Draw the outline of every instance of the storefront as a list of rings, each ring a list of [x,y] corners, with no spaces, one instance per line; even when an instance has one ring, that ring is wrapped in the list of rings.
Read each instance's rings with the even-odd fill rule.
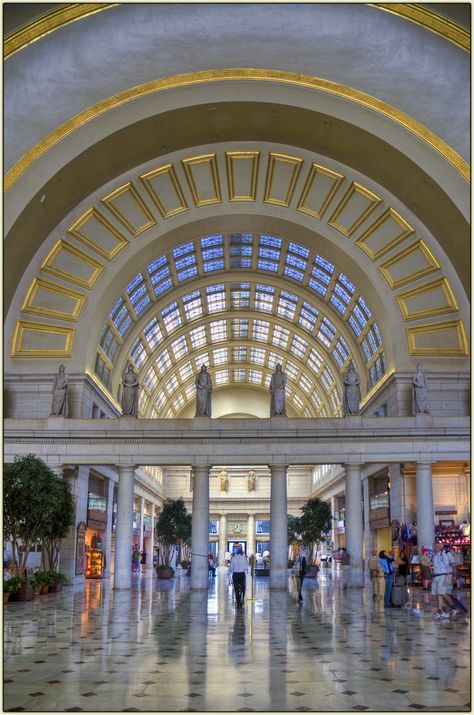
[[[392,530],[390,526],[390,485],[388,468],[385,468],[369,479],[369,523],[370,529],[373,533],[373,540],[374,548],[378,552],[385,549],[390,550],[392,547]]]
[[[105,550],[107,519],[107,500],[108,480],[102,478],[91,470],[89,475],[87,521],[85,535],[85,572],[86,578],[91,578],[98,579],[103,578],[105,566]]]

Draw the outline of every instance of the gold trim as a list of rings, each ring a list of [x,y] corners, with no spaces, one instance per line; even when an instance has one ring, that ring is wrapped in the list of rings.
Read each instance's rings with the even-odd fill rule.
[[[6,36],[4,43],[4,60],[36,41],[56,30],[78,20],[82,19],[98,12],[118,6],[118,4],[102,4],[96,3],[90,4],[78,3],[76,4],[68,4],[46,13],[23,27]]]
[[[77,321],[82,310],[86,297],[85,295],[42,279],[35,277],[32,282],[27,292],[21,308],[21,311],[46,317]],[[40,289],[53,292],[76,301],[75,307],[72,313],[42,307],[34,305],[33,303]]]
[[[228,192],[230,201],[256,201],[256,197],[258,174],[259,167],[260,151],[255,150],[253,151],[229,151],[225,152],[226,160],[227,176]],[[242,161],[248,161],[252,161],[250,181],[250,189],[248,194],[237,194],[235,190],[235,162]]]
[[[298,203],[296,209],[318,219],[321,219],[327,207],[336,193],[345,177],[344,175],[316,163],[313,163],[311,167]],[[333,180],[333,185],[330,189],[327,195],[323,200],[318,210],[307,207],[304,204],[309,194],[318,175],[324,175]]]
[[[79,285],[88,289],[92,288],[101,273],[104,269],[104,266],[72,245],[61,239],[60,239],[46,257],[40,267],[41,270]],[[65,251],[92,267],[94,270],[89,280],[84,279],[80,277],[62,270],[54,266],[53,262],[62,251]]]
[[[149,228],[156,225],[157,221],[151,213],[144,201],[131,181],[128,181],[127,183],[113,191],[100,200],[111,212],[128,230],[135,238]],[[131,196],[147,220],[142,226],[134,227],[124,214],[114,204],[114,200],[121,197],[128,193]]]
[[[391,13],[410,21],[434,33],[469,53],[470,51],[470,32],[459,25],[435,12],[424,7],[418,4],[408,3],[404,4],[400,3],[366,3],[371,7]]]
[[[269,157],[265,182],[264,196],[263,201],[266,203],[274,204],[279,206],[288,207],[292,199],[297,181],[299,177],[304,160],[301,158],[269,151]],[[271,196],[277,164],[290,165],[293,169],[287,188],[285,198],[282,200]]]
[[[71,357],[72,353],[72,348],[75,332],[75,328],[63,327],[40,323],[29,322],[18,320],[16,324],[12,342],[11,357],[42,358],[58,358]],[[25,332],[29,330],[37,332],[45,332],[51,334],[62,335],[66,336],[65,346],[63,350],[22,350],[22,343]]]
[[[369,256],[374,261],[414,234],[414,229],[400,214],[390,206],[360,237],[356,239],[355,244]],[[402,230],[400,234],[391,239],[387,244],[376,251],[372,251],[365,243],[383,224],[391,218],[399,225]]]
[[[405,321],[417,319],[456,312],[460,309],[451,287],[447,279],[443,276],[442,278],[422,285],[400,294],[396,296],[400,310]],[[408,307],[407,302],[409,299],[429,292],[440,287],[446,299],[446,305],[416,311],[411,313]]]
[[[192,196],[194,202],[196,207],[200,207],[212,204],[221,203],[220,183],[217,164],[217,157],[214,152],[209,154],[201,155],[184,159],[181,161]],[[193,171],[193,167],[198,166],[203,164],[207,165],[210,171],[212,186],[214,193],[213,197],[205,199],[200,199],[199,191]]]
[[[383,200],[365,187],[354,181],[349,187],[346,193],[336,208],[329,220],[328,225],[336,229],[346,237],[350,238],[351,234],[361,225]],[[337,222],[337,219],[347,206],[352,198],[356,193],[368,199],[370,203],[367,206],[358,217],[354,220],[352,224],[346,228]]]
[[[6,174],[4,181],[4,192],[8,191],[30,167],[59,142],[79,128],[110,110],[121,106],[136,99],[165,90],[217,81],[243,80],[250,81],[269,81],[303,87],[339,96],[370,109],[402,126],[434,150],[453,167],[469,184],[470,180],[470,167],[451,147],[425,127],[404,113],[384,102],[353,88],[323,79],[299,74],[276,70],[238,69],[225,69],[223,70],[209,70],[164,78],[130,88],[98,103],[79,113],[54,130],[24,154]]]
[[[110,261],[115,257],[117,253],[128,245],[127,239],[113,226],[107,220],[94,206],[85,212],[68,230],[70,234],[100,255]],[[117,240],[117,244],[112,250],[108,251],[88,236],[79,230],[88,223],[91,218],[95,218],[99,224]]]
[[[441,266],[438,262],[433,254],[423,240],[420,240],[410,246],[394,256],[379,267],[379,269],[389,285],[392,289],[400,287],[415,280],[430,274],[441,268]],[[393,279],[388,269],[400,261],[418,250],[421,252],[428,263],[427,267],[396,280]]]
[[[177,214],[189,210],[183,194],[182,189],[176,174],[173,164],[169,163],[146,173],[139,177],[157,207],[163,219],[166,219]],[[167,175],[180,203],[176,208],[167,211],[158,194],[151,182],[155,177]]]
[[[468,356],[466,335],[462,319],[457,321],[448,321],[448,322],[417,326],[418,327],[407,328],[407,333],[409,352],[410,355],[429,356]],[[458,346],[456,349],[452,348],[417,348],[415,340],[417,334],[434,333],[448,330],[455,329],[458,341]]]

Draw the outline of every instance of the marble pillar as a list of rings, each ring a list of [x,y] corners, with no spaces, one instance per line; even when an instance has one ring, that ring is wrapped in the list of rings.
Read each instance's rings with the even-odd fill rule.
[[[432,486],[432,463],[417,462],[416,467],[416,479],[417,523],[417,540],[418,545],[429,549],[433,545],[435,540],[434,519],[433,489]]]
[[[247,556],[255,555],[256,542],[255,527],[255,516],[249,513],[247,521]]]
[[[112,547],[112,538],[113,500],[114,490],[115,484],[113,480],[108,480],[107,514],[107,523],[105,533],[104,554],[105,560],[104,577],[109,577],[112,572],[112,560],[113,556]]]
[[[350,557],[350,578],[348,586],[355,588],[363,586],[363,525],[361,483],[361,464],[345,464],[346,476],[346,481],[345,498],[346,502],[345,523],[346,549]]]
[[[194,467],[194,481],[192,515],[192,545],[191,568],[191,589],[196,590],[208,589],[208,562],[209,540],[209,467],[200,465]]]
[[[151,504],[151,531],[149,539],[149,544],[147,550],[147,571],[153,568],[154,550],[155,526],[155,506],[153,502]]]
[[[134,475],[135,467],[132,465],[118,466],[119,477],[118,492],[116,537],[115,550],[114,589],[130,589],[132,580],[131,564],[131,560],[133,540],[133,519],[134,497]]]
[[[270,589],[287,589],[287,565],[288,561],[287,516],[287,465],[270,465],[271,477],[270,550]]]
[[[365,557],[366,561],[368,557],[368,552],[374,548],[374,536],[370,526],[370,522],[369,518],[370,514],[370,498],[369,477],[365,477],[362,481],[363,493],[363,525],[364,535]]]
[[[336,513],[337,499],[334,495],[333,497],[332,495],[330,503],[331,511],[331,516],[333,517],[331,525],[331,534],[332,548],[333,550],[338,547],[337,538],[337,533],[336,529],[337,523]]]
[[[144,537],[144,514],[145,500],[143,497],[139,497],[139,511],[140,515],[139,536],[139,549],[141,553],[143,549]]]
[[[226,534],[227,528],[227,522],[225,514],[221,514],[219,518],[219,545],[218,562],[221,566],[225,565],[225,555],[227,544]]]

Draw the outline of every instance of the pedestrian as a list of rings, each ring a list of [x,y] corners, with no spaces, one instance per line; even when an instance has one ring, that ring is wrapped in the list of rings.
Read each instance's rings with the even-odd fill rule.
[[[405,550],[403,548],[399,554],[398,558],[396,562],[397,566],[397,574],[400,579],[399,584],[404,586],[407,584],[407,580],[409,564],[408,556]],[[403,579],[403,583],[401,583],[401,579]]]
[[[431,589],[431,593],[437,597],[437,610],[434,616],[435,620],[449,619],[452,608],[450,599],[448,593],[449,582],[447,578],[450,564],[441,544],[435,543],[433,549],[432,567],[433,571],[433,577]]]
[[[377,600],[382,598],[381,593],[381,588],[384,576],[381,564],[377,556],[376,550],[372,550],[369,552],[368,567],[372,590],[372,597],[373,601]]]
[[[146,569],[147,553],[145,545],[141,553],[141,570],[142,572],[146,572]]]
[[[138,546],[138,544],[135,544],[132,549],[132,572],[135,572],[139,571],[141,555]]]
[[[216,574],[216,568],[213,554],[211,553],[210,552],[208,559],[208,574],[211,574],[213,578]]]
[[[383,573],[385,581],[384,602],[384,608],[390,608],[391,606],[390,596],[393,584],[394,572],[394,559],[388,554],[386,550],[381,550],[379,553],[379,560]]]
[[[307,562],[304,547],[300,546],[299,553],[295,558],[292,569],[294,578],[295,578],[296,590],[298,594],[298,600],[299,602],[303,601],[302,592],[302,588],[304,577],[307,571]]]
[[[427,591],[430,590],[430,584],[432,580],[432,567],[431,560],[428,549],[422,549],[421,560],[421,565],[423,586],[423,590]]]
[[[350,582],[350,574],[351,570],[350,563],[350,556],[344,547],[341,547],[340,552],[341,554],[340,558],[340,562],[342,566],[344,583],[343,586],[343,590],[347,589]]]
[[[238,548],[235,556],[232,557],[229,567],[229,576],[232,575],[232,580],[235,593],[237,609],[242,607],[245,595],[246,581],[246,574],[248,570],[248,565],[247,561],[243,555],[243,549]]]

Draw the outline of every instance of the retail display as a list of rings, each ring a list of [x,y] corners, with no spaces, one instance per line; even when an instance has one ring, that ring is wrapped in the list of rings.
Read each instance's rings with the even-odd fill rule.
[[[92,548],[88,553],[87,567],[86,574],[86,578],[103,578],[103,552]]]
[[[457,546],[470,545],[470,536],[463,533],[460,527],[452,526],[449,527],[445,526],[436,526],[435,531],[435,542],[440,543],[449,544]]]

